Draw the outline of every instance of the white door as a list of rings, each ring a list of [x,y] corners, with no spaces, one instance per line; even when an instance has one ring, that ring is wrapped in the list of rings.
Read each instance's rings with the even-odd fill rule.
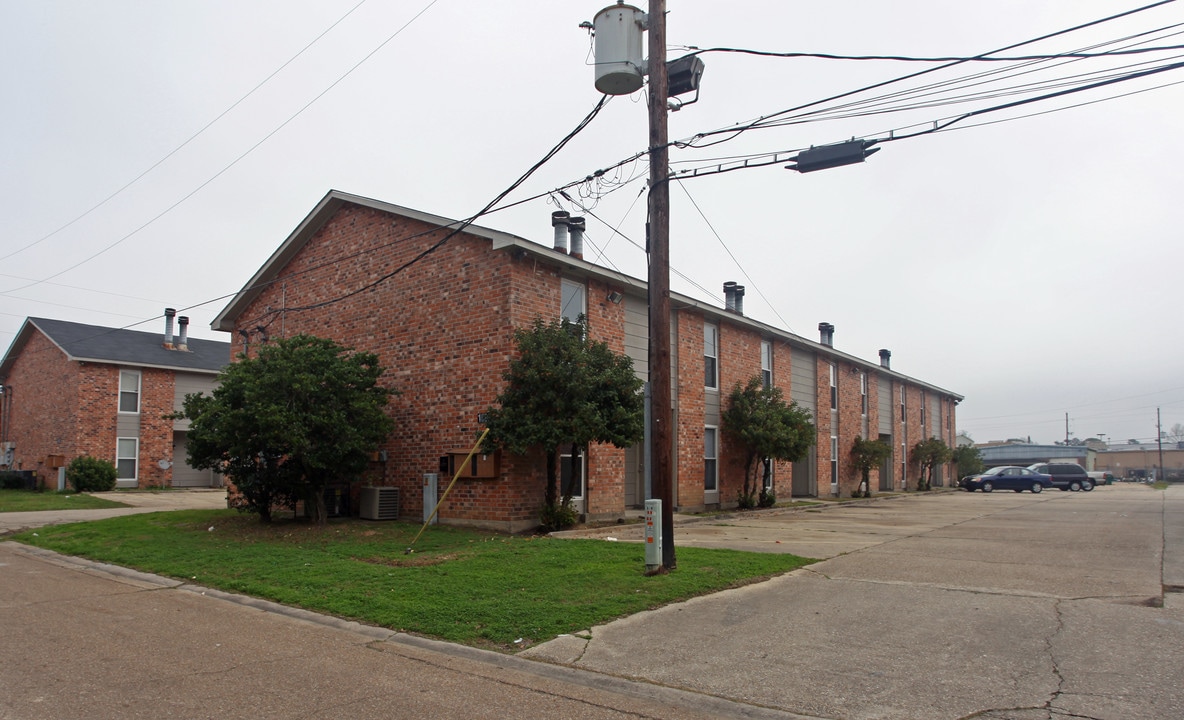
[[[560,502],[570,491],[572,505],[577,514],[585,514],[585,506],[584,499],[586,480],[586,454],[582,452],[577,456],[579,472],[573,474],[573,465],[571,452],[560,455],[560,467],[559,488]]]

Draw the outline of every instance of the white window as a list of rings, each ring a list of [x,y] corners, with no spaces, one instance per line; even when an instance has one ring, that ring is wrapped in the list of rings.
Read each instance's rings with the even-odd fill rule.
[[[772,491],[773,485],[774,464],[772,458],[765,458],[762,462],[762,486],[767,491]]]
[[[718,371],[719,330],[716,325],[706,323],[704,327],[704,354],[705,388],[719,389]]]
[[[924,391],[922,391],[920,397],[920,423],[922,427],[923,436],[926,424],[926,396]]]
[[[907,420],[906,415],[906,388],[902,384],[900,391],[900,421],[902,425],[906,423]]]
[[[705,427],[704,440],[704,490],[710,492],[718,491],[718,468],[717,447],[718,431],[716,427]]]
[[[767,340],[761,342],[761,374],[763,385],[766,389],[771,388],[773,383],[773,373],[772,342]]]
[[[118,480],[137,480],[138,458],[138,438],[117,438],[116,466],[118,471]]]
[[[118,410],[122,413],[140,413],[140,385],[141,377],[139,372],[135,371],[124,370],[120,372],[119,405]]]
[[[569,321],[575,323],[581,315],[586,315],[586,289],[583,283],[563,278],[561,282],[561,310],[560,317]]]
[[[861,388],[861,413],[865,418],[868,414],[868,380],[866,372],[860,372]]]
[[[833,487],[833,491],[837,492],[837,488],[839,480],[838,438],[836,435],[831,435],[831,456],[830,460],[831,466],[831,483]]]
[[[900,447],[900,468],[901,488],[904,489],[907,485],[907,465],[906,442],[903,438]]]
[[[830,406],[832,410],[838,410],[837,378],[837,367],[834,363],[830,363],[829,366],[830,392]]]

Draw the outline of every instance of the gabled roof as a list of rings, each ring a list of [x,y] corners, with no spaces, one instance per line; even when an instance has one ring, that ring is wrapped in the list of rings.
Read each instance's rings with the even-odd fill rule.
[[[336,190],[330,190],[230,302],[212,321],[211,329],[233,333],[235,326],[235,320],[284,268],[321,228],[329,220],[345,205],[352,204],[381,211],[449,229],[460,227],[464,223],[460,221]],[[466,234],[482,237],[495,241],[523,240],[504,232],[470,224],[463,229]]]
[[[420,221],[446,229],[459,228],[463,222],[413,209],[331,189],[214,320],[211,324],[212,329],[233,333],[237,318],[266,287],[282,273],[285,267],[325,224],[345,205],[352,204]],[[565,273],[580,277],[593,277],[623,286],[626,292],[646,298],[646,281],[556,251],[549,247],[509,233],[471,224],[464,227],[464,233],[491,240],[491,249],[525,253],[561,267]],[[814,352],[821,357],[845,361],[885,376],[902,379],[919,387],[947,395],[961,403],[963,396],[846,353],[756,320],[677,293],[671,293],[671,300],[680,307],[698,309],[708,317],[748,326],[766,335]]]
[[[231,362],[231,344],[226,342],[191,338],[187,340],[188,351],[170,350],[163,347],[164,333],[157,333],[117,329],[59,320],[29,317],[24,323],[0,363],[0,379],[6,379],[13,364],[34,332],[40,331],[71,360],[120,364],[212,374],[220,371]]]

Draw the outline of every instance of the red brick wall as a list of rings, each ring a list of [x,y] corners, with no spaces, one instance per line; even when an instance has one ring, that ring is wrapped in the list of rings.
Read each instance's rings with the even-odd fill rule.
[[[282,275],[241,314],[239,324],[246,329],[265,323],[270,338],[309,333],[377,353],[388,372],[383,380],[400,393],[389,406],[397,427],[385,446],[389,460],[378,468],[377,481],[401,487],[401,515],[422,517],[422,474],[436,471],[438,456],[451,450],[471,447],[481,429],[476,417],[490,406],[504,385],[502,377],[513,352],[512,329],[529,326],[538,316],[547,321],[559,316],[562,278],[558,268],[532,256],[515,258],[511,251],[493,251],[487,239],[460,233],[426,258],[369,290],[321,308],[299,311],[289,310],[338,298],[406,263],[447,234],[426,224],[359,206],[347,205],[329,220],[283,270]],[[501,456],[499,479],[486,480],[461,479],[440,511],[442,521],[518,530],[536,525],[546,483],[543,456],[539,453],[524,457]],[[588,511],[593,516],[623,511],[624,450],[609,446],[590,448],[586,467]],[[624,307],[607,301],[608,287],[593,281],[587,288],[587,311],[592,338],[605,340],[616,352],[624,351]],[[441,492],[451,478],[440,477]]]
[[[831,450],[832,418],[830,395],[830,363],[829,358],[818,356],[816,366],[816,401],[817,411],[815,420],[817,431],[817,461],[816,474],[817,494],[822,495],[829,495],[831,491]],[[842,467],[840,461],[839,476],[842,477]]]
[[[490,406],[503,385],[502,375],[513,352],[512,329],[558,316],[561,299],[561,269],[534,255],[492,250],[487,239],[461,233],[396,276],[383,277],[442,239],[449,231],[366,207],[347,204],[323,225],[271,283],[239,316],[237,329],[251,332],[251,343],[263,342],[262,326],[270,339],[308,333],[377,353],[387,370],[384,382],[401,393],[389,405],[397,429],[385,445],[388,461],[375,466],[372,480],[401,487],[401,513],[408,518],[422,517],[422,474],[437,471],[437,458],[446,452],[470,447],[481,429],[476,416]],[[703,507],[703,438],[705,395],[703,384],[703,314],[695,309],[676,310],[677,344],[676,390],[678,422],[675,432],[676,507],[683,510]],[[517,530],[535,525],[546,481],[542,455],[521,457],[502,456],[497,480],[462,479],[440,511],[442,521]],[[596,445],[588,450],[586,512],[591,517],[619,516],[624,510],[624,449]],[[732,387],[760,371],[760,335],[726,321],[721,321],[721,410]],[[586,295],[590,334],[621,353],[624,349],[624,306],[607,302],[608,285],[590,280]],[[818,465],[820,488],[829,488],[829,385],[826,362],[819,361]],[[858,377],[840,371],[844,427],[841,457],[860,430]],[[742,460],[720,433],[720,500],[732,503],[743,480]],[[789,398],[791,350],[785,343],[775,343],[774,379]],[[785,497],[789,496],[791,464],[779,463],[774,473]],[[856,481],[848,462],[840,471],[847,494]],[[875,400],[872,394],[868,417],[875,435]],[[371,282],[374,288],[345,297]],[[451,479],[440,477],[441,489]]]
[[[907,443],[906,450],[908,454],[907,477],[907,489],[916,489],[920,476],[920,465],[913,457],[913,448],[928,437],[922,431],[920,418],[921,412],[921,389],[909,384],[906,388],[906,395]]]
[[[15,359],[6,383],[13,387],[12,418],[7,437],[16,444],[15,461],[21,469],[35,470],[46,487],[56,488],[56,472],[43,464],[47,455],[62,455],[67,463],[75,457],[86,455],[116,463],[119,384],[120,366],[101,363],[71,361],[39,331],[33,331],[28,342]],[[164,415],[174,411],[174,375],[172,371],[157,369],[142,369],[139,424],[140,444],[138,472],[139,487],[168,485],[173,471],[160,469],[155,462],[172,456],[172,421],[163,419]]]
[[[173,421],[164,419],[165,415],[174,412],[175,386],[175,373],[170,370],[143,368],[141,372],[140,442],[139,446],[138,487],[167,487],[172,481],[172,468],[161,470],[158,463],[161,459],[173,460]],[[183,461],[183,457],[176,460]]]
[[[590,519],[616,518],[622,516],[625,500],[625,449],[617,448],[609,444],[591,446],[587,454],[586,477],[585,510]],[[590,281],[587,286],[587,319],[590,337],[604,342],[616,353],[623,355],[625,351],[625,309],[623,303],[618,304],[607,301],[608,294],[613,288],[599,281]]]
[[[704,438],[705,397],[703,353],[704,347],[704,318],[701,312],[692,309],[673,311],[677,316],[677,361],[676,376],[673,380],[676,386],[675,402],[677,409],[677,422],[674,430],[676,475],[675,506],[681,510],[700,509],[704,507]]]
[[[783,342],[773,341],[773,381],[775,386],[781,389],[784,401],[788,404],[792,398],[791,392],[792,364],[793,354],[789,345]],[[792,495],[793,463],[789,462],[777,461],[774,465],[774,491],[777,497],[782,500],[789,500]]]
[[[34,331],[14,362],[6,382],[12,389],[10,424],[5,437],[15,445],[14,460],[16,468],[36,471],[39,482],[50,488],[56,488],[56,472],[45,467],[43,461],[48,454],[60,454],[66,456],[67,463],[76,453],[75,446],[78,429],[76,396],[80,381],[78,364],[68,361],[63,353],[38,331]],[[112,440],[111,454],[115,450]]]
[[[742,326],[720,322],[720,353],[719,362],[721,415],[730,405],[730,397],[737,385],[745,386],[750,378],[761,373],[761,337],[759,333]],[[745,466],[746,453],[743,447],[721,429],[721,435],[719,455],[720,496],[721,506],[735,507],[747,473],[752,471]],[[756,488],[760,488],[758,476]]]

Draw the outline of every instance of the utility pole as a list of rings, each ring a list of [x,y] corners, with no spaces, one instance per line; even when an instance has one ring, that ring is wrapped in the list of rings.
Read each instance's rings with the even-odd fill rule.
[[[650,0],[648,13],[650,182],[648,201],[649,214],[647,242],[649,253],[648,283],[649,299],[649,375],[653,425],[650,438],[652,487],[655,497],[661,500],[662,565],[667,571],[676,567],[673,522],[674,499],[672,463],[673,433],[670,344],[669,219],[670,202],[668,176],[668,139],[667,120],[668,82],[666,62],[665,0]]]
[[[1166,475],[1164,470],[1163,449],[1162,445],[1163,434],[1160,408],[1157,407],[1157,436],[1159,468],[1155,478],[1158,482],[1164,479],[1161,475]]]
[[[1065,416],[1065,445],[1068,447],[1070,438],[1069,423],[1069,415],[1066,411]]]

